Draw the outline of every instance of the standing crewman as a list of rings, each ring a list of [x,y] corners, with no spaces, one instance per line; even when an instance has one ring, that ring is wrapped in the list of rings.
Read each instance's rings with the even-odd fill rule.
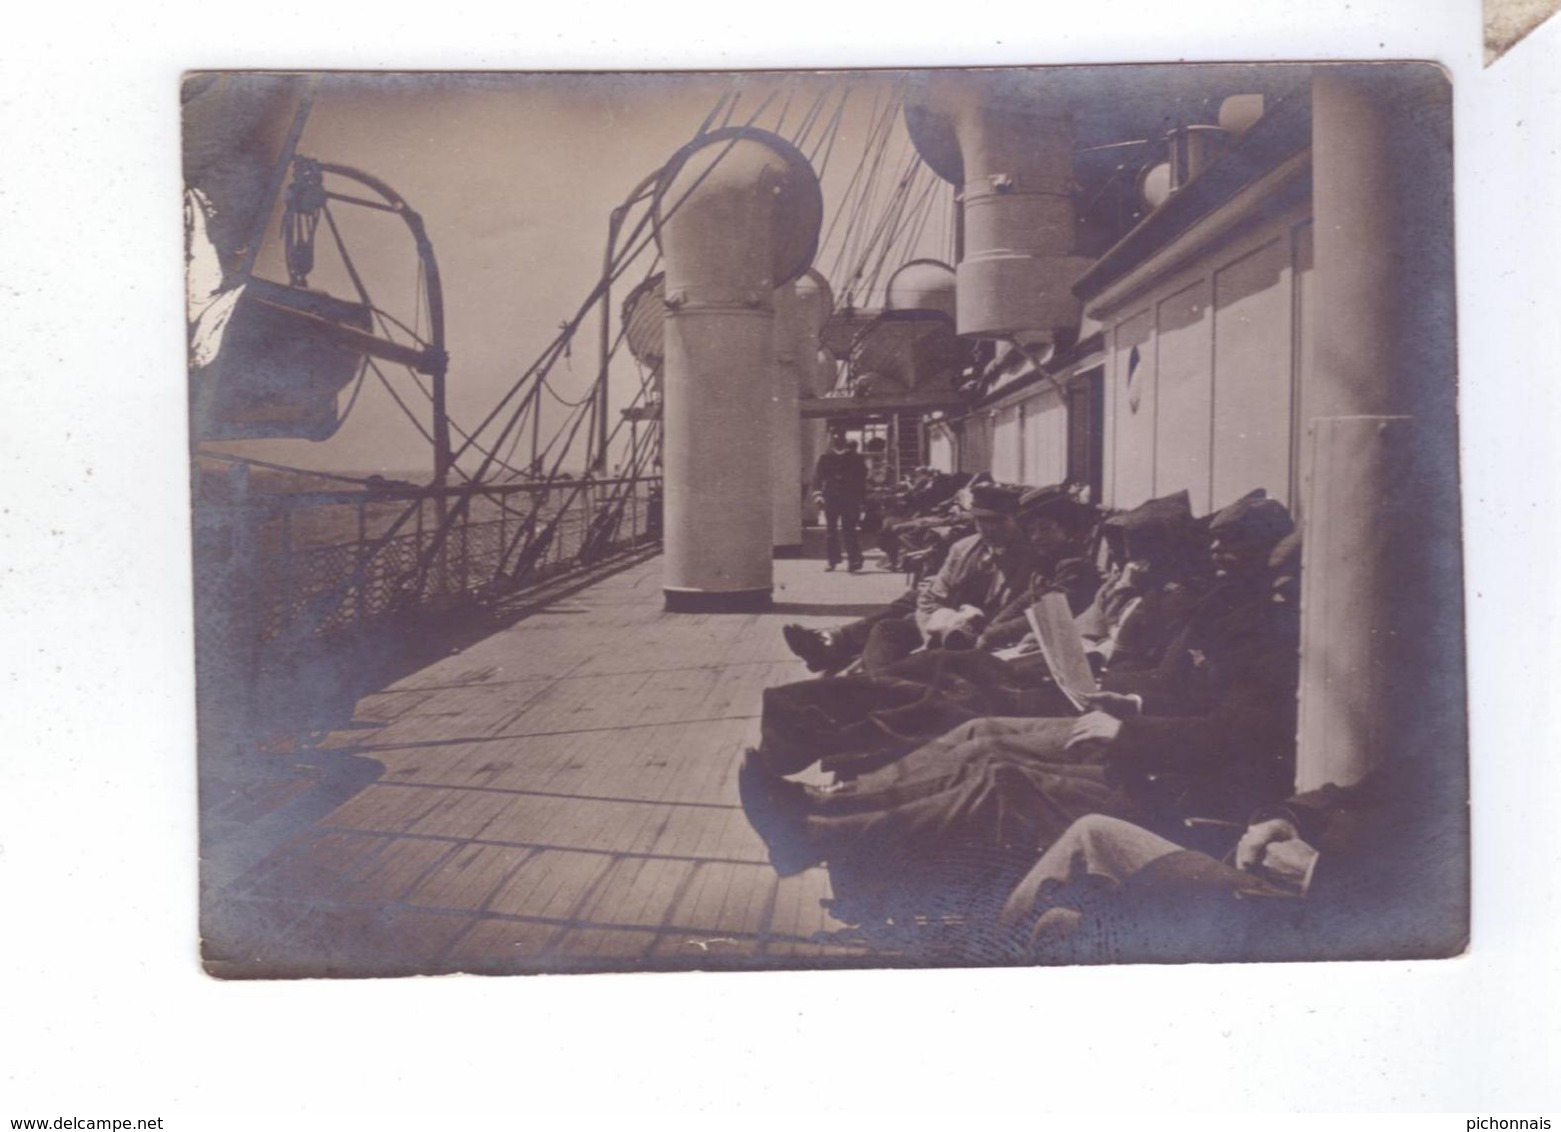
[[[868,471],[865,458],[849,445],[843,433],[837,432],[831,436],[830,449],[820,456],[814,473],[814,490],[821,499],[825,511],[827,570],[834,570],[841,561],[841,535],[845,543],[845,554],[849,570],[854,573],[863,569],[863,559],[858,534],[858,525],[866,494]]]

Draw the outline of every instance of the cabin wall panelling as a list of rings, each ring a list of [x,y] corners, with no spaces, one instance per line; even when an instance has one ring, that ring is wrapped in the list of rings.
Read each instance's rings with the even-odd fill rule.
[[[1042,486],[1061,482],[1067,478],[1068,444],[1067,406],[1052,386],[1046,385],[1039,394],[1028,399],[1023,406],[1023,436],[1024,474],[1021,482],[1034,486]]]
[[[1294,442],[1292,422],[1294,351],[1291,241],[1283,235],[1229,263],[1214,274],[1213,417],[1212,496],[1205,504],[1208,511],[1222,507],[1256,487],[1265,488],[1271,497],[1290,503]]]
[[[948,427],[940,424],[930,427],[928,436],[927,459],[928,465],[943,473],[953,473],[957,467],[957,457],[954,436]]]
[[[1162,496],[1186,489],[1195,514],[1209,511],[1213,437],[1210,426],[1213,388],[1208,280],[1201,279],[1160,301],[1156,306],[1155,431],[1153,495]]]
[[[1296,209],[1217,247],[1164,279],[1133,306],[1111,331],[1104,410],[1107,416],[1103,499],[1109,506],[1124,507],[1186,488],[1196,512],[1214,511],[1258,486],[1297,511],[1300,476],[1300,423],[1309,418],[1303,398],[1316,347],[1312,340],[1312,224],[1304,209]]]
[[[1108,506],[1120,508],[1135,506],[1153,496],[1155,455],[1155,363],[1152,336],[1154,310],[1145,309],[1120,322],[1111,332],[1111,355],[1108,370],[1110,389],[1106,398],[1108,412],[1105,501]]]
[[[967,417],[961,422],[957,447],[960,473],[968,474],[990,472],[992,468],[991,420],[987,413],[977,413]]]
[[[994,479],[1001,483],[1023,483],[1022,448],[1022,410],[1016,405],[999,409],[992,413],[991,473]]]

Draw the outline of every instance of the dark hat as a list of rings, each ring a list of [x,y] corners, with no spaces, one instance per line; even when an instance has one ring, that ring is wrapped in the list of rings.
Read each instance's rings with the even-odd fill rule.
[[[1182,490],[1173,494],[1149,500],[1130,510],[1106,518],[1104,525],[1107,531],[1132,531],[1143,528],[1160,527],[1179,527],[1193,522],[1189,491]]]
[[[1017,513],[1022,489],[1008,485],[986,483],[972,486],[970,490],[971,500],[970,510],[973,517],[988,517],[999,518],[1012,516]]]
[[[1229,505],[1215,514],[1209,524],[1209,531],[1212,537],[1237,537],[1276,543],[1294,531],[1294,523],[1287,509],[1278,501],[1267,498],[1259,492],[1253,492]]]
[[[1069,528],[1081,526],[1087,521],[1091,509],[1077,500],[1065,483],[1026,490],[1020,497],[1018,503],[1018,515],[1021,520],[1049,519]]]
[[[1018,513],[1025,518],[1042,517],[1064,517],[1074,502],[1066,486],[1061,483],[1025,490],[1018,500]]]
[[[1139,558],[1154,561],[1161,569],[1176,572],[1188,563],[1201,560],[1205,555],[1205,541],[1198,536],[1191,508],[1189,491],[1183,490],[1173,494],[1152,499],[1130,510],[1108,517],[1102,525],[1102,531],[1114,554],[1121,559]]]

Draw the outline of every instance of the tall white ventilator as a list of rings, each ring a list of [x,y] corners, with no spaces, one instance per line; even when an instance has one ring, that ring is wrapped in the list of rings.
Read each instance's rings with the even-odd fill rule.
[[[906,127],[920,155],[934,172],[961,190],[963,252],[956,269],[957,332],[962,336],[1012,340],[1037,346],[1077,327],[1081,311],[1071,288],[1092,260],[1074,255],[1073,129],[1067,101],[1051,80],[1038,75],[1008,76],[955,73],[931,77],[905,106]]]
[[[772,395],[776,371],[774,292],[806,271],[818,244],[823,196],[807,158],[781,137],[749,127],[712,131],[683,149],[667,164],[655,193],[656,235],[665,265],[665,367],[663,458],[665,475],[664,608],[674,612],[750,611],[768,607],[773,586]]]

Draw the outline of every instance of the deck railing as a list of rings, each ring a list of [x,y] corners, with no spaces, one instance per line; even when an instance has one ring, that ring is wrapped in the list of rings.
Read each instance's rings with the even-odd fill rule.
[[[660,479],[649,477],[376,491],[312,491],[255,495],[202,506],[196,509],[220,576],[209,580],[227,591],[223,604],[247,606],[251,637],[260,645],[282,638],[343,636],[408,614],[480,609],[633,548],[660,540]]]

